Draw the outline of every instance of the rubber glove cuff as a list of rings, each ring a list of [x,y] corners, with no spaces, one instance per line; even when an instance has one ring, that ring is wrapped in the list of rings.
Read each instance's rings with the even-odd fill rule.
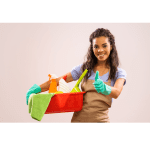
[[[26,103],[28,106],[28,100],[31,94],[36,93],[34,94],[41,92],[41,87],[36,84],[35,84],[27,91],[26,96]]]
[[[102,94],[107,95],[109,95],[111,92],[111,87],[107,85],[104,83],[105,84],[104,87],[104,92],[102,92]]]

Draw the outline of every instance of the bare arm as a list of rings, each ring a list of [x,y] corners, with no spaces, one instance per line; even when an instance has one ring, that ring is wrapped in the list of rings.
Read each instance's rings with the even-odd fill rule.
[[[71,73],[72,72],[68,72],[68,73],[60,77],[56,78],[57,86],[59,85],[59,80],[62,78],[66,75],[67,75],[66,81],[67,83],[73,81],[73,79]],[[52,80],[48,81],[40,85],[41,89],[41,93],[42,92],[48,91],[50,86],[51,81]]]
[[[123,86],[125,79],[121,78],[120,78],[116,80],[114,87],[111,87],[111,93],[105,97],[109,97],[117,99],[119,95],[120,95],[123,88]]]

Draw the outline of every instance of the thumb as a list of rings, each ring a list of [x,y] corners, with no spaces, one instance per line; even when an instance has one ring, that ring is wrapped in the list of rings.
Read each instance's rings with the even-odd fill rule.
[[[95,80],[95,82],[98,78],[99,80],[99,71],[96,71]]]

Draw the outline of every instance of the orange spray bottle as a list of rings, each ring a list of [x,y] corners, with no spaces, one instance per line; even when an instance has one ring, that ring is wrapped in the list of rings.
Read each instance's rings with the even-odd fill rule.
[[[52,76],[50,74],[48,75],[49,77],[49,82],[51,80],[50,86],[49,89],[49,93],[53,93],[57,92],[57,84],[56,79],[51,79]]]

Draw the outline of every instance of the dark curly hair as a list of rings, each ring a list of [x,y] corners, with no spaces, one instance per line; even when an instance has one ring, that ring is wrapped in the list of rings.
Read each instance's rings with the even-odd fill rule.
[[[84,81],[88,81],[86,80],[91,76],[91,72],[96,64],[97,64],[97,59],[94,54],[93,49],[93,39],[97,37],[102,37],[100,36],[108,37],[108,39],[111,46],[112,44],[112,51],[111,49],[110,54],[108,60],[107,58],[106,65],[110,67],[110,72],[109,76],[107,80],[110,79],[115,79],[116,71],[117,73],[117,68],[119,65],[119,60],[117,50],[115,44],[115,39],[113,35],[112,35],[108,29],[100,28],[97,29],[91,34],[89,39],[90,43],[90,45],[88,49],[88,51],[85,57],[87,58],[86,62],[85,60],[81,68],[82,72],[86,69],[88,70],[88,73],[85,75],[84,80]]]

